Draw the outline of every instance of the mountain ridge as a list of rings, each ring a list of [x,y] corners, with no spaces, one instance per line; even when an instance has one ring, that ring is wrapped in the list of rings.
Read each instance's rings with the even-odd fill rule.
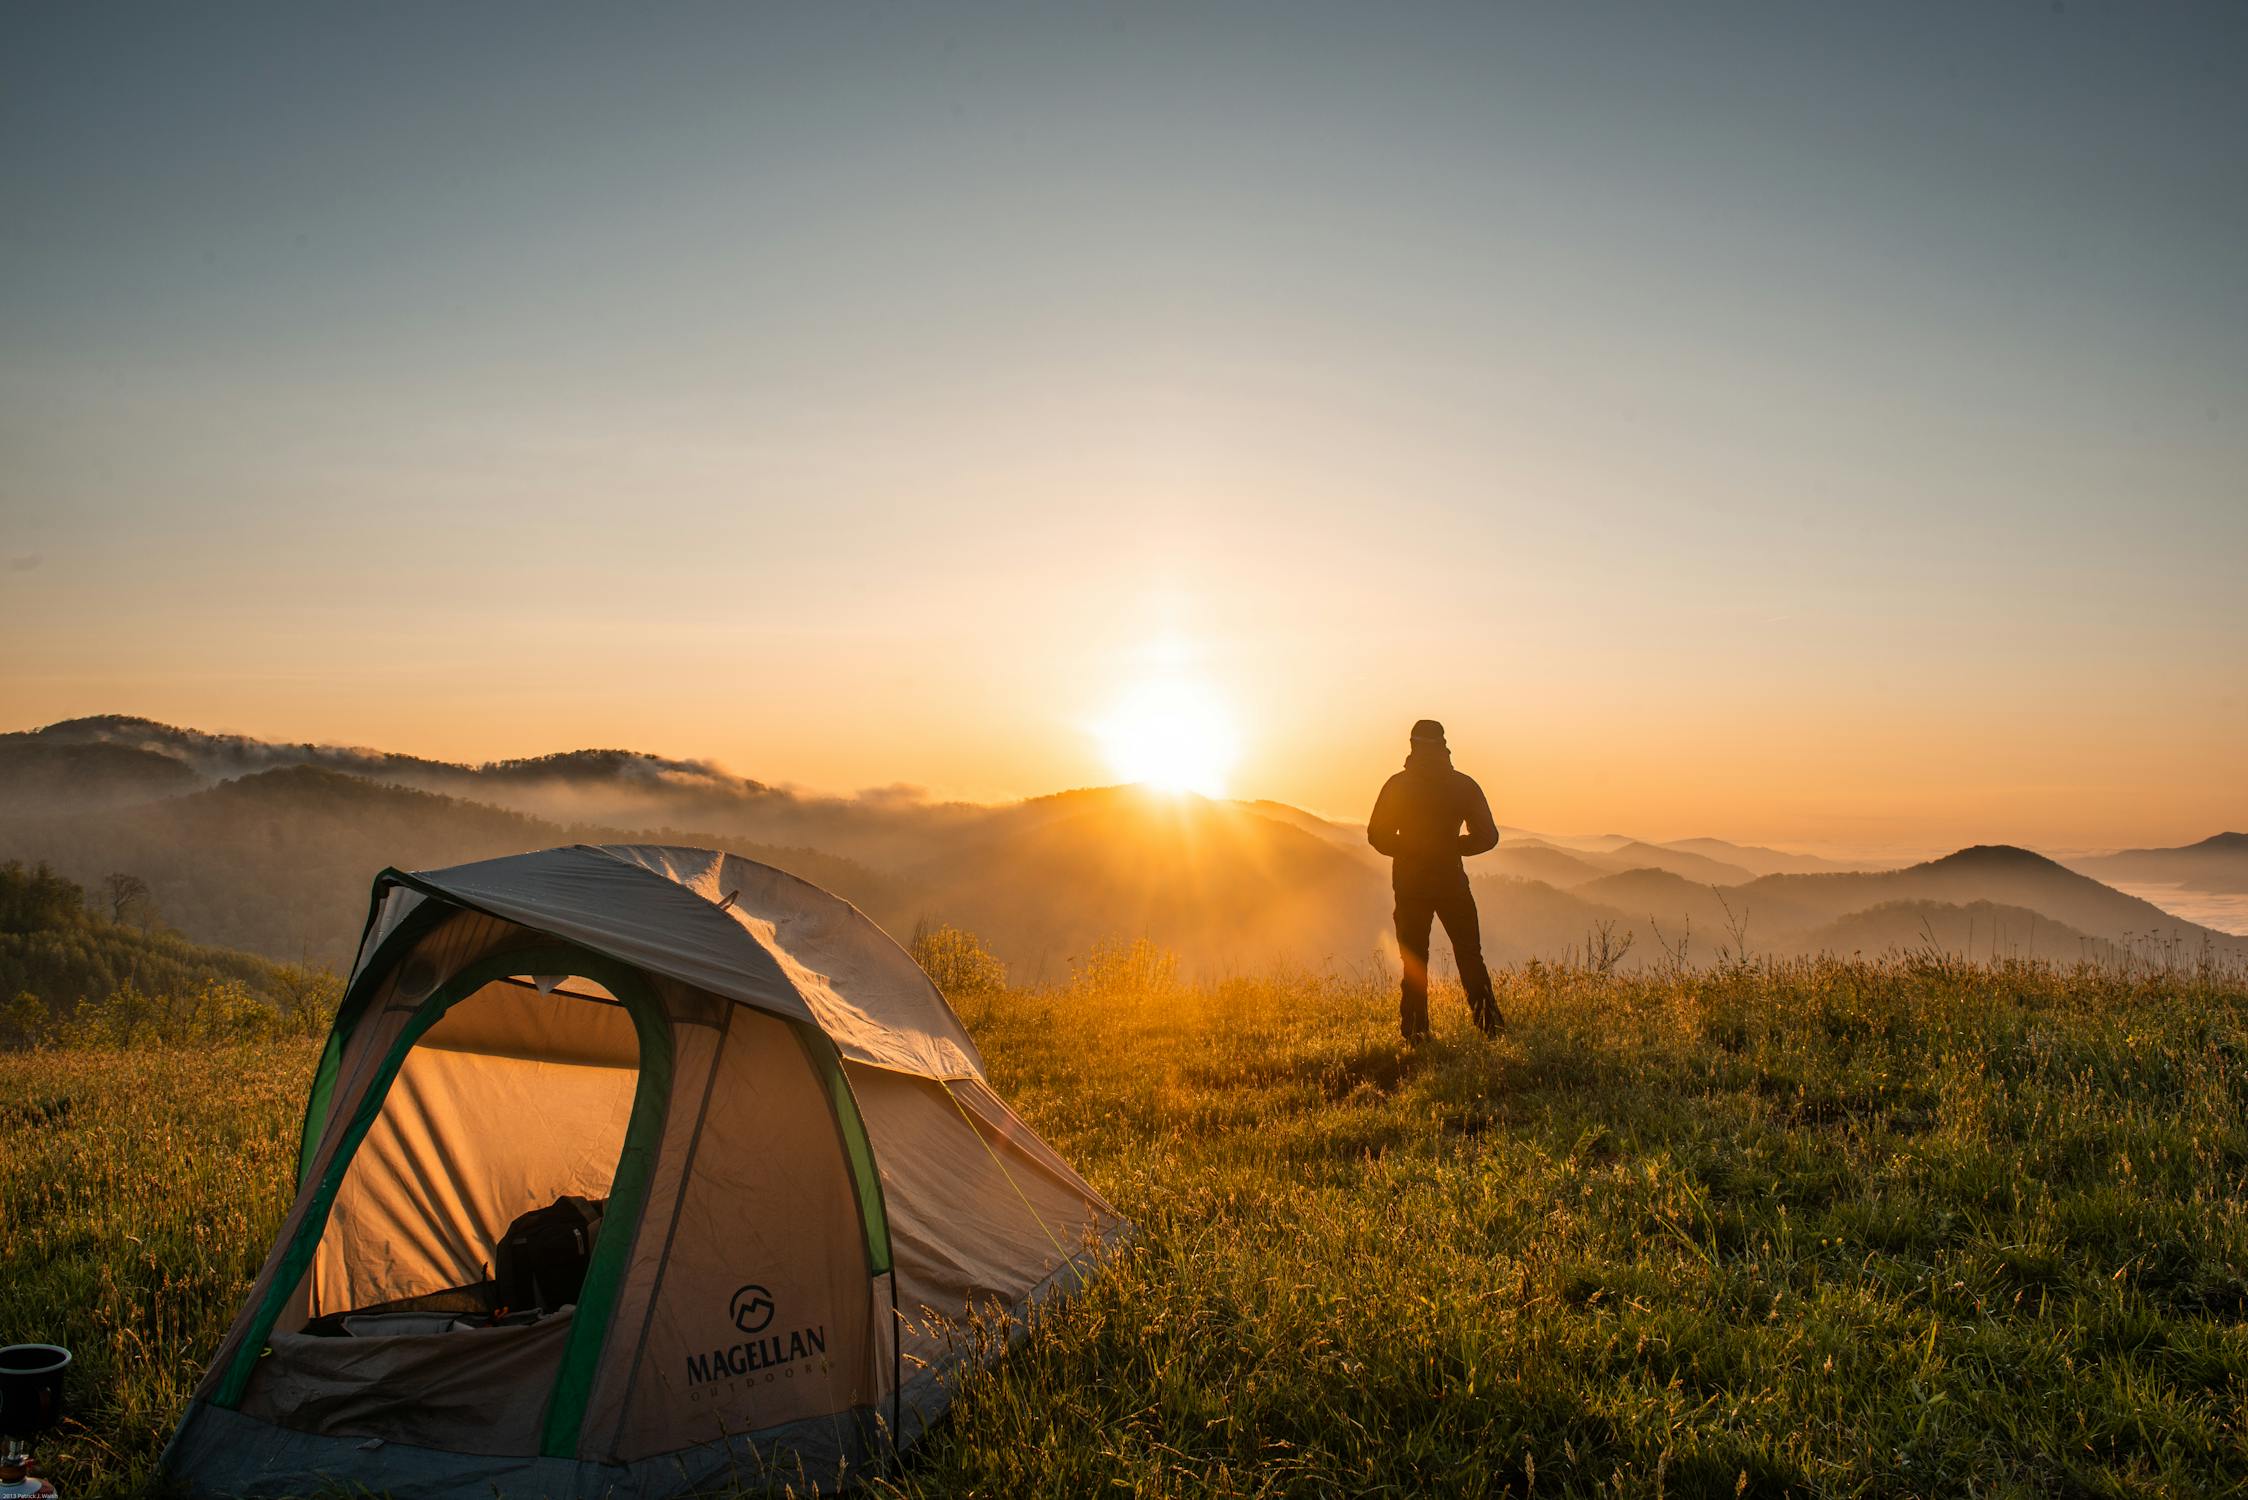
[[[568,751],[466,767],[374,750],[282,746],[114,715],[1,736],[0,857],[43,859],[88,884],[117,869],[148,877],[160,908],[190,936],[291,960],[347,961],[371,873],[387,864],[429,868],[564,842],[672,841],[724,846],[828,885],[898,934],[925,918],[975,929],[1026,978],[1056,978],[1100,940],[1147,936],[1198,967],[1225,973],[1277,961],[1351,964],[1389,952],[1387,868],[1356,828],[1281,803],[1174,796],[1134,787],[1084,787],[991,806],[899,798],[813,799],[700,762],[614,749]],[[1487,951],[1499,962],[1583,949],[1603,923],[1637,942],[1635,964],[1684,945],[1699,958],[1745,931],[1749,951],[1789,955],[1819,941],[1905,941],[1911,924],[1979,941],[1998,922],[2036,928],[2055,942],[2206,944],[2248,954],[2248,943],[2196,926],[2043,856],[2011,845],[1976,846],[1899,870],[1754,871],[1703,853],[1609,834],[1564,844],[1520,833],[1469,866],[1485,904]],[[1909,917],[1851,918],[1917,902]],[[211,780],[214,771],[247,765],[265,768]]]
[[[2248,894],[2248,833],[2222,832],[2191,844],[2168,848],[2135,848],[2070,861],[2080,872],[2107,881],[2177,886],[2222,894]]]

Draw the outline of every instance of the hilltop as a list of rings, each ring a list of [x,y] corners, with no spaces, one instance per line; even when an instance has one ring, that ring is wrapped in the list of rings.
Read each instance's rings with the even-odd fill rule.
[[[2076,869],[2102,880],[2178,885],[2215,893],[2248,895],[2248,833],[2224,832],[2185,847],[2132,849],[2072,861]]]
[[[930,831],[975,810],[892,796],[833,798],[808,796],[730,773],[710,763],[621,749],[583,749],[469,765],[365,748],[263,741],[243,735],[214,734],[127,715],[102,715],[64,721],[35,730],[0,735],[0,786],[15,780],[20,766],[44,768],[38,795],[0,802],[0,814],[65,815],[190,791],[275,770],[315,769],[495,807],[556,824],[622,828],[691,828],[771,846],[814,845],[851,857],[899,860],[927,852],[919,841]],[[108,764],[115,792],[93,773]]]
[[[1063,978],[1070,960],[1106,937],[1144,937],[1188,956],[1200,967],[1232,971],[1284,963],[1358,962],[1375,951],[1388,916],[1387,890],[1367,864],[1300,827],[1235,803],[1123,787],[1077,790],[1000,809],[949,843],[941,854],[906,871],[905,878],[942,917],[981,934],[1029,980]]]
[[[13,735],[0,737],[0,815],[34,815],[126,805],[194,791],[209,781],[183,759],[136,746],[104,743],[67,744]]]
[[[1765,894],[1824,912],[1831,919],[1872,904],[1902,900],[1929,900],[1951,903],[1989,901],[2026,909],[2096,938],[2123,944],[2143,940],[2192,942],[2201,931],[2144,900],[2124,894],[2033,851],[2013,846],[1976,846],[1899,871],[1765,877],[1745,889],[1744,894]],[[2228,949],[2240,940],[2218,944]]]

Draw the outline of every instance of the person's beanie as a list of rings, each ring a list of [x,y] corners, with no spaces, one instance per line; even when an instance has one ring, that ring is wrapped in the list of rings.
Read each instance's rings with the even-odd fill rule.
[[[1410,733],[1410,740],[1415,741],[1433,741],[1442,745],[1445,740],[1445,732],[1441,723],[1432,719],[1424,719],[1415,723]]]

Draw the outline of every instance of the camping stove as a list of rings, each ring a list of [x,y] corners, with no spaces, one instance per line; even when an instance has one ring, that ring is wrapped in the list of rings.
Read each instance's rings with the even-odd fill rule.
[[[0,1440],[0,1500],[56,1500],[57,1491],[51,1482],[37,1475],[33,1461],[22,1444],[11,1440]]]

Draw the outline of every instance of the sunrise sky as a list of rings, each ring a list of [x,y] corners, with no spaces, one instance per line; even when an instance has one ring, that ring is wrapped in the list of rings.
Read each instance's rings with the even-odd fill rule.
[[[2248,7],[2215,5],[514,6],[486,5],[8,6],[0,19],[0,729],[97,711],[475,760],[602,744],[713,758],[746,775],[834,791],[898,782],[992,800],[1171,768],[1178,779],[1361,817],[1418,715],[1439,716],[1507,823],[1910,851],[2001,839],[2056,849],[2185,841],[2248,822]]]

